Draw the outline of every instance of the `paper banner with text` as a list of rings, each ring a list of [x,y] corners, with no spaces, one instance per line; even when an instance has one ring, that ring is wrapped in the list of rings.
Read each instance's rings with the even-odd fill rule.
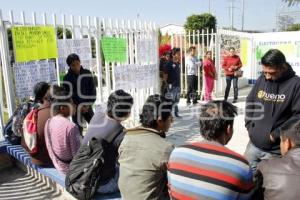
[[[126,39],[122,38],[104,37],[103,37],[101,41],[101,45],[104,56],[105,61],[108,62],[116,62],[123,63],[127,61],[127,43]]]
[[[77,54],[80,58],[81,64],[83,67],[88,69],[91,68],[94,63],[93,64],[92,59],[91,44],[90,39],[86,38],[82,39],[65,39],[67,40],[60,39],[57,41],[58,51],[58,62],[60,70],[60,71],[64,71],[68,69],[69,68],[66,63],[66,58],[67,58],[69,54],[73,53]]]
[[[121,89],[125,90],[136,89],[144,89],[153,87],[156,83],[156,74],[158,74],[158,70],[157,65],[153,64],[151,65],[124,65],[116,66],[114,67],[115,89]]]
[[[57,47],[55,31],[54,27],[46,26],[24,26],[20,27],[12,27],[12,32],[15,55],[16,62],[25,62],[44,59],[57,58]]]
[[[255,75],[259,76],[262,70],[261,61],[261,59],[266,52],[271,49],[278,49],[283,52],[285,56],[288,63],[290,63],[293,69],[296,73],[298,75],[300,75],[300,45],[299,32],[280,32],[278,33],[267,33],[256,34],[254,38],[255,40],[255,46],[256,70]]]
[[[52,83],[57,81],[56,74],[55,66],[55,62],[53,61],[48,61],[44,60],[44,61],[31,62],[23,63],[15,63],[13,67],[16,89],[16,93],[17,97],[21,98],[28,97],[32,95],[34,85],[37,83],[42,81]]]
[[[155,46],[154,45],[153,40],[149,39],[139,38],[136,43],[137,49],[137,62],[141,64],[148,63],[155,63],[156,61],[156,53],[157,49],[153,47]]]

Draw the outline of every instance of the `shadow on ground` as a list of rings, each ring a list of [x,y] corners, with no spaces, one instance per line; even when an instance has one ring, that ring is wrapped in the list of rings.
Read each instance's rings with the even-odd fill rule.
[[[45,200],[47,199],[60,200],[64,199],[60,193],[55,191],[48,187],[46,183],[33,177],[33,176],[26,173],[16,167],[11,168],[7,168],[0,171],[0,200]]]

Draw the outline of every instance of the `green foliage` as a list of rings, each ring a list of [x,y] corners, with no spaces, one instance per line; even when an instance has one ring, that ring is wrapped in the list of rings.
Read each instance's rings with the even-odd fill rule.
[[[63,39],[63,28],[61,27],[57,27],[57,38],[59,39]],[[72,37],[72,32],[68,29],[66,29],[66,37],[67,39],[71,39]]]
[[[300,0],[282,0],[283,2],[288,3],[288,6],[292,6],[298,4],[300,1]]]
[[[286,30],[287,31],[300,31],[300,24],[292,24],[294,25],[290,25]]]
[[[208,13],[202,13],[204,14],[196,15],[195,14],[188,17],[184,26],[187,31],[190,30],[197,30],[201,31],[203,29],[210,29],[208,30],[214,29],[215,31],[217,22],[216,17]]]

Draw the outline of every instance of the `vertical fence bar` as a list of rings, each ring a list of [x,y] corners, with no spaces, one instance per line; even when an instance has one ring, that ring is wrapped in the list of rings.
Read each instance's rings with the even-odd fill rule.
[[[63,14],[61,15],[62,21],[62,28],[63,30],[62,31],[63,35],[63,39],[66,39],[66,28],[65,23],[66,19],[65,21],[66,16]]]
[[[43,13],[43,25],[46,26],[48,22],[47,21],[47,17],[46,13]]]
[[[184,56],[185,58],[187,51],[187,41],[188,33],[189,32],[185,31],[184,36],[183,46]],[[183,72],[183,70],[182,71],[182,76],[181,80],[182,78],[182,82],[181,89],[182,87],[182,92],[185,92],[185,81],[186,83],[185,79],[183,82],[183,78],[185,78],[185,75],[186,73]],[[186,68],[185,65],[180,67],[182,68],[182,69],[185,69],[185,72],[186,72]],[[182,58],[182,62],[181,62],[183,65],[183,55]]]
[[[99,18],[95,17],[94,19],[94,23],[96,30],[95,40],[96,54],[96,60],[97,68],[98,76],[97,74],[98,86],[98,92],[97,92],[100,96],[100,101],[103,102],[103,91],[102,76],[103,78],[102,69],[102,65],[101,50],[101,46],[100,44],[102,32],[101,28],[103,27],[99,26]]]
[[[56,66],[57,82],[59,86],[60,84],[60,68],[58,60],[58,58],[56,58]],[[56,40],[57,38],[58,40],[57,33],[57,23],[56,14],[53,14],[52,17],[53,25],[55,29]]]
[[[5,86],[6,98],[8,109],[8,113],[9,117],[12,116],[15,106],[13,86],[12,77],[12,69],[10,66],[9,48],[7,32],[6,26],[3,19],[2,15],[2,11],[0,9],[0,21],[1,35],[0,37],[2,49],[1,47],[1,58],[3,72],[4,86]],[[14,20],[13,13],[14,12],[10,11],[10,18],[11,26],[15,25],[14,24]]]
[[[34,11],[32,14],[32,23],[35,27],[37,25],[36,22],[36,13]]]
[[[196,43],[195,39],[196,37],[195,30],[193,30],[193,45],[194,47]]]
[[[180,50],[181,56],[180,54],[181,59],[180,64],[181,62],[181,68],[180,66],[181,73],[180,84],[182,88],[182,90],[184,90],[183,86],[184,82],[183,83],[184,79],[184,74],[183,70],[184,66],[182,66],[183,64],[183,57],[185,49],[183,45],[182,37],[183,37],[185,36],[181,34],[179,35],[180,39]]]

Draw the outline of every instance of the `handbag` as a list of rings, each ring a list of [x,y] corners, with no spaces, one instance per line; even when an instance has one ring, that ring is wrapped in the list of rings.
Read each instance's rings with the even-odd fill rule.
[[[234,76],[239,78],[243,76],[243,71],[241,69],[237,69],[239,70],[234,71]]]

